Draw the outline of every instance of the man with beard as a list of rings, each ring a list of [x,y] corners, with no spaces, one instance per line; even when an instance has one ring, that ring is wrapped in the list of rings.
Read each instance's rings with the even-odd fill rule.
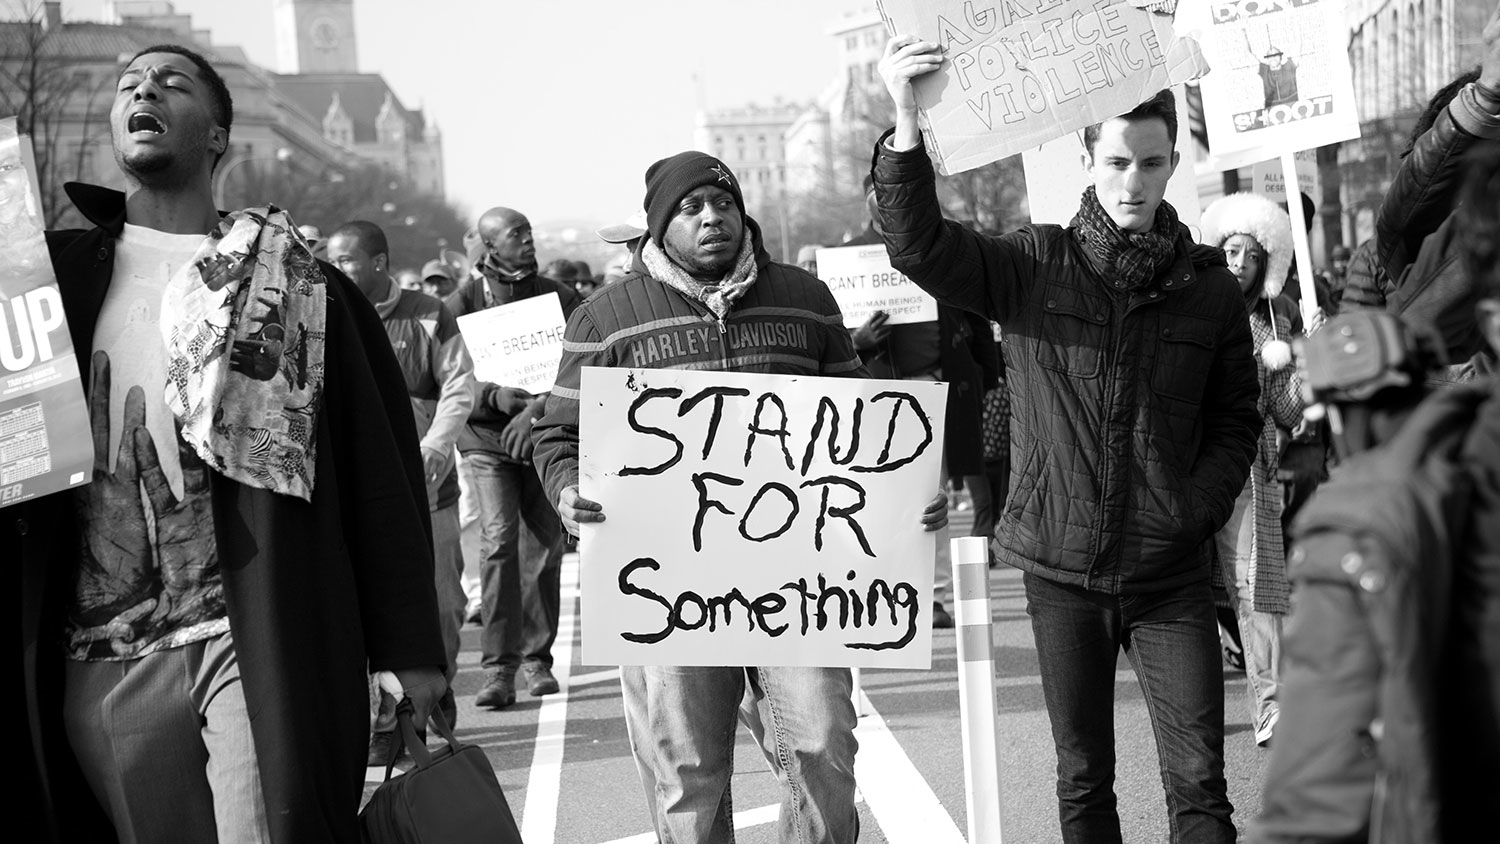
[[[628,275],[597,292],[568,320],[558,381],[533,432],[538,469],[568,531],[576,535],[579,522],[603,522],[605,504],[584,499],[578,494],[580,381],[582,366],[673,368],[821,376],[865,376],[828,286],[796,267],[769,260],[757,223],[746,215],[739,182],[719,159],[691,150],[653,164],[646,172],[646,228]],[[684,844],[731,841],[733,837],[731,782],[736,717],[743,699],[744,715],[783,787],[778,840],[808,844],[852,844],[858,834],[853,765],[856,746],[851,674],[848,669],[768,666],[737,667],[623,666],[621,676],[626,722],[659,839]],[[946,497],[939,494],[921,515],[927,531],[947,525]],[[735,338],[762,338],[736,346]]]
[[[560,611],[560,577],[565,538],[532,464],[531,426],[541,414],[546,398],[515,387],[479,382],[479,396],[457,446],[468,464],[481,522],[482,664],[487,678],[474,700],[477,706],[499,710],[515,703],[518,670],[533,697],[554,693],[560,689],[551,669]],[[565,316],[572,313],[580,298],[572,286],[538,275],[531,223],[522,213],[499,206],[484,212],[476,226],[483,250],[470,277],[445,301],[455,317],[556,292]]]
[[[92,483],[11,509],[0,555],[22,569],[23,669],[33,769],[23,773],[22,812],[34,813],[30,835],[63,841],[355,842],[368,735],[366,669],[394,672],[423,722],[442,689],[443,648],[438,633],[426,501],[416,437],[399,369],[373,310],[346,277],[315,258],[287,214],[265,206],[221,216],[212,203],[211,174],[229,142],[233,103],[220,76],[204,57],[178,46],[157,46],[133,56],[120,75],[110,117],[114,151],[126,191],[70,183],[67,192],[94,229],[49,232],[49,243],[80,368],[87,373],[95,460]]]

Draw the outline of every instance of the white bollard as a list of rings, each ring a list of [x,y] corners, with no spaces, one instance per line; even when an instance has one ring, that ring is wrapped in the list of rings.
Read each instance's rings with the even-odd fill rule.
[[[988,539],[981,537],[963,537],[951,540],[960,706],[967,802],[968,840],[971,844],[1001,844],[1001,806],[996,719],[997,708],[989,586]]]

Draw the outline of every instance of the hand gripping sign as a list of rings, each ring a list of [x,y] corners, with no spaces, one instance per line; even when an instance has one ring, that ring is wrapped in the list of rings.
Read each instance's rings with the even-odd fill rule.
[[[947,60],[935,71],[913,81],[925,146],[943,174],[954,174],[998,160],[1129,111],[1162,89],[1201,76],[1208,68],[1194,39],[1176,37],[1171,15],[1136,8],[1125,0],[877,0],[890,34],[911,34],[944,47]]]
[[[922,531],[919,516],[938,488],[947,387],[944,383],[590,367],[582,375],[580,494],[603,505],[607,521],[580,526],[583,660],[590,664],[830,666],[926,668],[930,665],[934,533]]]

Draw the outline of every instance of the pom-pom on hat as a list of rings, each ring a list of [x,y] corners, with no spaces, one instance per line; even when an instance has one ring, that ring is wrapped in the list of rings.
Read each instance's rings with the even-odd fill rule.
[[[738,180],[720,160],[705,153],[690,150],[657,161],[648,168],[645,175],[646,191],[643,205],[647,219],[647,229],[653,241],[662,244],[666,226],[676,214],[680,200],[688,193],[703,185],[713,185],[730,193],[742,217],[746,215],[745,206]]]
[[[1275,203],[1258,194],[1240,192],[1223,197],[1212,203],[1202,215],[1203,244],[1219,248],[1234,234],[1244,234],[1254,238],[1266,254],[1264,282],[1260,296],[1266,299],[1273,299],[1281,293],[1291,264],[1294,250],[1290,216]]]

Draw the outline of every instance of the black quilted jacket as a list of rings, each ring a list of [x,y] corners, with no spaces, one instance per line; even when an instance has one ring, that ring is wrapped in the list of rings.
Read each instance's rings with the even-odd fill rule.
[[[1047,579],[1113,594],[1156,591],[1209,577],[1210,535],[1225,522],[1247,479],[1260,427],[1257,374],[1243,299],[1218,250],[1194,245],[1183,228],[1174,264],[1144,289],[1130,294],[1100,267],[1074,230],[1038,224],[1001,237],[981,236],[942,218],[930,162],[923,148],[894,153],[880,140],[873,173],[886,242],[893,266],[945,303],[968,309],[1002,324],[1011,406],[1012,485],[1004,514],[997,526],[998,559]]]

